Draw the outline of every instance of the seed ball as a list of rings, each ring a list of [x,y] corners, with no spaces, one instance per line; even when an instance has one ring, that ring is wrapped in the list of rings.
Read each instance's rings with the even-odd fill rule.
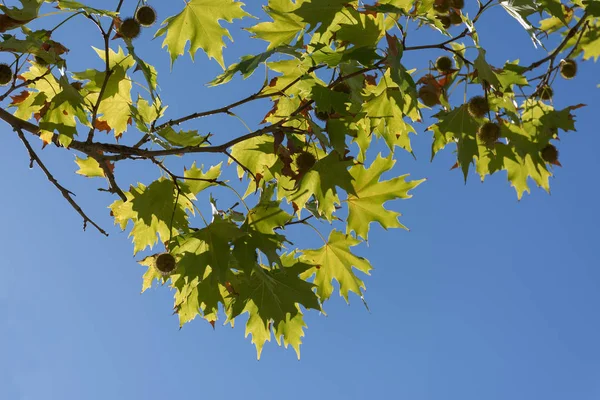
[[[451,4],[452,8],[459,10],[463,9],[464,7],[464,0],[451,0]]]
[[[11,82],[13,78],[13,72],[10,66],[4,63],[3,63],[1,64],[0,65],[0,85],[4,86]]]
[[[351,93],[351,89],[347,82],[342,82],[340,83],[339,83],[332,88],[333,91],[342,93],[349,94]]]
[[[127,39],[134,39],[138,37],[141,31],[141,26],[139,22],[134,18],[128,18],[123,20],[119,29],[119,32],[121,36]]]
[[[542,100],[551,100],[553,97],[553,89],[549,86],[546,85],[539,90],[538,95]]]
[[[479,138],[484,144],[489,146],[494,144],[500,137],[500,127],[498,124],[491,122],[487,122],[480,126],[477,134]]]
[[[329,119],[329,115],[327,112],[318,110],[316,111],[315,112],[315,116],[320,120],[324,122],[325,122]]]
[[[433,7],[434,11],[438,13],[444,14],[448,12],[450,9],[451,4],[451,0],[435,0]]]
[[[148,27],[154,24],[157,18],[157,15],[153,7],[148,5],[144,5],[137,9],[135,16],[135,18],[141,26]]]
[[[444,29],[448,29],[452,24],[451,19],[449,16],[445,15],[441,15],[436,17],[441,23]]]
[[[298,168],[298,171],[302,172],[306,172],[314,166],[316,162],[316,160],[315,156],[311,153],[305,151],[301,151],[303,152],[300,152],[296,159],[296,164]]]
[[[452,25],[459,25],[463,23],[461,15],[462,14],[458,11],[454,10],[450,12],[449,17]]]
[[[468,111],[471,116],[477,118],[482,118],[490,111],[488,102],[485,97],[481,96],[474,96],[469,100],[468,105]]]
[[[453,65],[452,61],[449,57],[445,56],[440,56],[436,61],[435,68],[440,72],[448,72],[452,69]]]
[[[549,163],[554,164],[558,161],[559,152],[558,151],[554,145],[550,144],[546,145],[541,151],[541,155],[543,160]]]
[[[561,76],[565,79],[570,79],[574,78],[577,72],[577,65],[575,61],[571,59],[567,59],[561,64],[560,68],[560,72]]]
[[[156,259],[156,267],[163,276],[169,275],[171,273],[175,270],[176,266],[175,258],[171,254],[167,253],[161,253]]]
[[[428,84],[421,87],[418,92],[418,96],[422,103],[428,107],[432,107],[440,103],[438,91],[432,84]]]

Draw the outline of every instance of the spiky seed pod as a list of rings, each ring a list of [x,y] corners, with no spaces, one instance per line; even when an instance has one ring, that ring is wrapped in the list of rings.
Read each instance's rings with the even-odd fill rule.
[[[428,107],[432,107],[440,103],[438,90],[431,84],[426,84],[421,87],[418,92],[418,96],[422,103]]]
[[[349,94],[351,93],[351,89],[347,82],[343,81],[344,82],[339,83],[332,88],[333,91],[338,92]]]
[[[462,19],[461,14],[460,12],[456,10],[452,10],[449,14],[449,17],[452,25],[459,25],[463,23]]]
[[[315,116],[320,120],[325,122],[329,119],[329,115],[327,112],[323,111],[316,110],[315,112]]]
[[[449,16],[445,15],[438,15],[436,18],[439,20],[444,28],[444,29],[448,29],[452,24],[451,19]]]
[[[555,146],[551,144],[546,145],[541,151],[541,155],[543,160],[547,162],[553,164],[557,164],[558,160],[559,153]]]
[[[545,85],[547,86],[544,86],[539,90],[538,95],[542,100],[551,100],[553,97],[553,89],[549,86]]]
[[[0,85],[4,86],[5,85],[11,82],[13,78],[13,72],[10,66],[4,63],[0,64]]]
[[[311,153],[305,151],[301,151],[298,155],[296,159],[296,163],[298,170],[298,171],[303,173],[307,171],[312,168],[315,164],[316,160],[315,156]]]
[[[477,134],[482,143],[489,146],[494,144],[500,137],[500,127],[498,124],[488,121],[481,125],[479,129]]]
[[[574,78],[577,72],[577,65],[575,61],[571,59],[565,59],[561,64],[560,69],[560,73],[562,77],[566,79],[570,79]]]
[[[135,18],[141,26],[148,27],[154,24],[157,18],[157,14],[153,7],[145,5],[138,8],[135,14]]]
[[[139,22],[134,18],[130,17],[122,21],[121,25],[119,29],[119,34],[123,37],[129,39],[134,39],[138,37],[141,31],[141,26]]]
[[[445,56],[440,56],[436,61],[435,66],[438,71],[443,73],[448,72],[452,69],[453,65],[452,61],[449,57]]]
[[[435,0],[434,2],[433,9],[438,13],[444,14],[448,12],[450,9],[451,4],[451,0]]]
[[[490,110],[488,102],[485,97],[481,96],[474,96],[469,100],[468,105],[468,111],[470,115],[476,118],[481,118],[485,116]]]
[[[451,0],[451,4],[452,8],[459,10],[463,9],[464,7],[464,0]]]
[[[156,267],[160,273],[164,276],[168,275],[174,271],[176,266],[175,258],[171,254],[167,253],[161,253],[156,259]]]

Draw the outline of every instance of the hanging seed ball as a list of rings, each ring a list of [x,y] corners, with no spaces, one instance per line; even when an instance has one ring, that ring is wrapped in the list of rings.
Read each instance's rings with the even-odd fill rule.
[[[452,8],[459,10],[463,9],[464,7],[464,0],[451,0],[451,4]]]
[[[453,10],[452,10],[449,15],[450,20],[452,25],[459,25],[463,23],[461,15],[459,11]]]
[[[568,60],[564,60],[560,67],[560,73],[562,77],[566,79],[570,79],[574,78],[577,72],[577,65],[575,61],[571,59],[566,59]]]
[[[152,25],[156,22],[157,16],[156,12],[155,12],[154,8],[148,5],[144,5],[137,9],[135,16],[135,18],[141,26],[148,27]]]
[[[138,37],[141,31],[141,26],[139,22],[134,18],[128,18],[123,20],[119,29],[119,34],[123,37],[129,39],[134,39]]]
[[[298,168],[298,171],[305,172],[312,168],[315,164],[316,160],[315,156],[311,153],[305,151],[301,151],[303,152],[300,152],[296,159],[296,163]]]
[[[541,152],[542,159],[547,162],[553,164],[555,164],[558,160],[559,153],[555,146],[551,144],[549,144],[543,148]]]
[[[0,85],[4,86],[5,85],[11,82],[13,78],[13,72],[10,66],[4,63],[0,64]]]
[[[500,127],[498,124],[491,122],[486,122],[479,127],[478,134],[479,139],[485,144],[489,146],[494,144],[500,137]]]
[[[315,116],[320,120],[325,122],[329,119],[329,115],[327,112],[323,111],[321,111],[317,110],[316,112],[315,110]]]
[[[176,266],[175,258],[171,254],[167,253],[161,253],[156,259],[156,267],[162,275],[168,275],[174,271]]]
[[[349,94],[351,93],[351,89],[347,82],[344,81],[344,82],[339,83],[332,88],[333,91],[342,93]]]
[[[451,0],[435,0],[434,2],[433,9],[438,13],[444,14],[448,12],[450,9],[451,4]]]
[[[538,93],[539,97],[543,100],[551,100],[553,97],[553,89],[549,86],[545,86],[541,88]]]
[[[453,65],[452,61],[449,57],[445,56],[440,56],[436,61],[436,62],[435,66],[438,71],[444,73],[444,72],[448,72],[452,69]]]
[[[432,107],[440,103],[438,91],[433,85],[428,84],[421,87],[418,92],[418,96],[422,103],[428,107]]]
[[[490,111],[488,102],[485,97],[481,96],[474,96],[469,100],[468,105],[468,111],[470,115],[476,118],[482,118]]]

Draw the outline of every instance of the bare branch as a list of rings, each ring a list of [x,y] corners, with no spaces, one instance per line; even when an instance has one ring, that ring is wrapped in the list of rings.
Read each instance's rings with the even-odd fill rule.
[[[88,222],[96,228],[102,235],[108,236],[108,234],[84,213],[80,206],[74,201],[72,197],[74,194],[62,186],[53,176],[43,163],[39,157],[35,152],[26,138],[23,132],[20,128],[15,127],[15,130],[28,151],[31,160],[36,162],[45,174],[48,180],[60,191],[63,196],[69,203],[79,214],[83,219],[84,223],[83,228],[85,230]]]

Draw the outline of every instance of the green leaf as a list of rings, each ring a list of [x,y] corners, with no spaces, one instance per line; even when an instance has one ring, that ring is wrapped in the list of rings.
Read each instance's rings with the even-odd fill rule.
[[[62,77],[60,81],[61,91],[55,96],[51,100],[39,123],[40,129],[48,132],[52,132],[56,131],[59,135],[59,141],[63,146],[68,147],[77,132],[76,125],[77,127],[76,118],[84,125],[89,126],[86,113],[83,107],[84,100],[81,94],[68,81],[66,77]]]
[[[474,62],[475,68],[478,74],[479,81],[485,80],[489,84],[495,88],[500,90],[501,86],[499,79],[492,70],[490,66],[485,59],[486,52],[483,48],[479,47],[478,50],[478,56]]]
[[[152,248],[157,242],[159,236],[162,242],[169,240],[170,237],[188,229],[188,218],[185,210],[192,210],[192,204],[183,195],[177,196],[175,186],[171,180],[159,179],[147,187],[140,183],[137,187],[131,187],[130,191],[125,193],[128,201],[117,200],[110,207],[116,223],[124,230],[131,220],[133,226],[129,236],[133,238],[134,248],[134,254],[148,247]]]
[[[76,162],[80,169],[75,173],[88,177],[103,177],[105,176],[104,172],[99,163],[95,159],[90,157],[82,158],[76,156]]]
[[[183,131],[177,132],[171,127],[169,126],[155,133],[165,139],[170,145],[178,147],[199,146],[203,144],[207,143],[208,139],[211,135],[199,135],[197,130]]]
[[[335,18],[337,13],[341,11],[346,7],[351,7],[352,5],[356,5],[357,1],[347,0],[306,0],[301,3],[301,6],[292,12],[295,15],[301,18],[303,22],[309,24],[310,30],[315,29],[318,24],[319,26],[318,32],[323,32],[328,28]]]
[[[45,0],[18,0],[21,4],[21,8],[15,7],[8,7],[4,4],[0,4],[0,10],[4,12],[7,16],[15,20],[27,22],[33,19],[37,18],[40,7]]]
[[[190,42],[189,54],[193,58],[198,49],[204,50],[210,59],[214,58],[224,69],[223,49],[224,45],[223,36],[233,40],[228,30],[220,26],[219,19],[230,23],[235,19],[240,19],[251,15],[242,9],[243,3],[235,0],[190,0],[179,14],[170,17],[165,20],[162,27],[156,32],[155,37],[165,36],[163,47],[167,46],[171,61],[171,65],[183,53],[188,41]]]
[[[115,17],[119,14],[113,11],[101,9],[96,8],[87,6],[79,2],[75,1],[62,0],[58,0],[58,4],[56,7],[60,9],[70,10],[77,11],[82,10],[90,14],[97,14],[107,16]]]
[[[335,205],[340,203],[337,193],[336,187],[340,187],[349,193],[353,193],[354,189],[352,185],[352,177],[347,169],[354,163],[350,160],[343,160],[337,151],[333,151],[324,158],[316,162],[312,169],[307,172],[301,180],[296,191],[291,194],[286,196],[289,201],[293,201],[299,208],[303,208],[310,198],[314,195],[318,203],[318,211],[323,214],[326,219],[331,220],[332,216],[335,211]]]
[[[363,295],[362,291],[365,287],[364,283],[355,274],[354,269],[362,272],[368,274],[372,268],[370,264],[366,259],[357,256],[352,253],[350,249],[362,242],[349,235],[345,235],[337,230],[332,230],[326,244],[319,249],[307,250],[303,252],[303,260],[307,260],[311,264],[316,266],[299,275],[304,279],[307,279],[314,275],[314,279],[313,283],[317,286],[317,294],[322,302],[328,299],[333,292],[334,289],[331,281],[336,280],[339,284],[340,295],[347,301],[349,292],[352,292],[362,297]]]
[[[164,283],[165,279],[160,273],[160,272],[156,267],[156,259],[157,255],[152,255],[147,257],[137,262],[141,265],[147,267],[146,271],[143,275],[142,279],[143,281],[141,294],[152,287],[154,281],[159,281]]]
[[[217,86],[229,82],[238,71],[243,77],[245,79],[251,76],[257,67],[262,63],[269,59],[274,53],[280,53],[289,55],[300,58],[300,54],[296,50],[296,49],[290,46],[280,46],[256,55],[249,55],[241,57],[241,61],[230,66],[219,76],[209,83],[209,86]]]
[[[403,175],[384,181],[380,181],[382,174],[392,169],[396,161],[391,157],[383,158],[380,153],[368,169],[363,165],[356,165],[349,170],[354,180],[355,195],[349,194],[347,199],[348,209],[347,233],[355,231],[357,235],[366,240],[368,235],[369,227],[372,222],[378,222],[384,229],[393,228],[407,228],[398,221],[399,213],[385,209],[384,204],[388,201],[396,199],[406,199],[412,197],[408,192],[426,180],[406,181],[407,175]]]
[[[195,162],[194,163],[191,168],[184,172],[185,184],[189,192],[196,196],[200,192],[210,187],[215,185],[221,173],[222,163],[212,166],[206,173],[202,171],[203,167],[197,168]]]
[[[439,122],[427,128],[433,131],[434,135],[434,140],[432,148],[432,159],[438,151],[445,147],[449,142],[457,142],[458,163],[462,170],[466,181],[470,165],[473,163],[473,159],[478,153],[476,134],[480,124],[469,114],[467,104],[463,105],[448,112],[441,112],[435,115]]]
[[[269,0],[268,6],[264,8],[265,12],[272,18],[273,22],[261,22],[247,29],[249,32],[253,33],[255,38],[261,39],[270,42],[266,50],[271,50],[281,45],[290,44],[304,28],[306,24],[302,20],[301,18],[292,12],[297,9],[302,2],[300,0],[295,3],[290,0]]]
[[[132,104],[131,94],[132,84],[127,72],[135,63],[134,59],[130,56],[124,53],[123,49],[119,47],[117,53],[109,48],[109,65],[112,71],[105,88],[102,100],[98,109],[98,113],[105,122],[114,130],[115,136],[119,137],[126,131],[131,114],[130,108]],[[104,83],[106,75],[104,70],[87,69],[88,70],[73,74],[74,78],[83,81],[89,81],[82,86],[90,93],[85,98],[89,103],[94,104],[97,102],[100,91]],[[103,50],[95,48],[94,49],[100,58],[105,62],[105,54]]]

